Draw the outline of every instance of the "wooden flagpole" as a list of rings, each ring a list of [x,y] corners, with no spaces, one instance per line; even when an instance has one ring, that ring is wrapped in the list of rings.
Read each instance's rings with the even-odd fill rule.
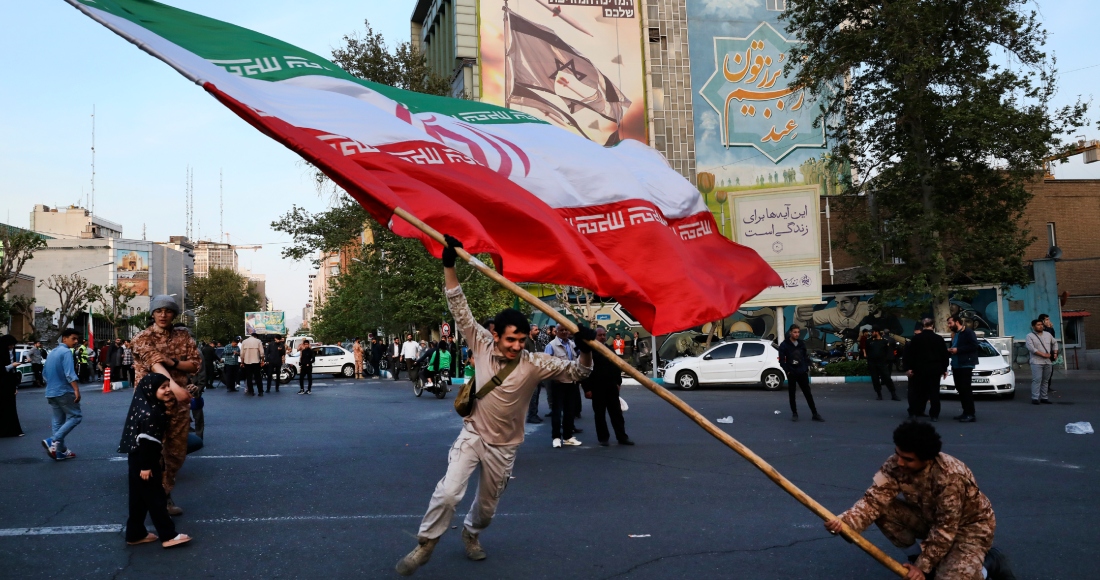
[[[824,521],[834,520],[836,516],[800,489],[750,449],[732,437],[675,395],[638,371],[612,352],[606,345],[593,340],[589,345],[615,364],[618,368],[691,419],[710,434],[750,462],[767,477]],[[456,248],[458,256],[473,267],[550,317],[575,334],[577,326],[563,315],[518,285],[510,281],[463,249]],[[854,530],[845,525],[839,534],[858,546],[897,575],[906,577],[908,570]],[[439,243],[445,245],[444,235],[399,206],[394,213]]]

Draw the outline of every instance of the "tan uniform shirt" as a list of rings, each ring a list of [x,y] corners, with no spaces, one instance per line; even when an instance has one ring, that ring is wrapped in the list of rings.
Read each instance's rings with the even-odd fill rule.
[[[577,382],[589,375],[592,367],[583,367],[577,362],[564,361],[545,354],[534,354],[524,350],[520,352],[520,362],[504,382],[475,404],[473,412],[464,421],[472,426],[485,442],[495,446],[518,445],[524,440],[524,422],[533,392],[539,381],[549,379],[565,382]],[[477,322],[469,308],[461,287],[446,290],[446,297],[457,327],[467,339],[474,360],[477,385],[484,386],[507,364],[507,360],[497,354],[491,333]]]
[[[905,502],[917,508],[930,527],[915,566],[927,573],[936,566],[956,542],[965,541],[970,537],[991,538],[995,527],[995,518],[989,500],[980,490],[971,471],[960,460],[941,452],[923,471],[913,473],[898,466],[896,455],[891,456],[873,478],[873,485],[853,507],[839,516],[853,530],[861,532],[878,518],[887,504],[902,494]]]
[[[263,343],[258,338],[250,336],[240,344],[241,353],[240,354],[242,364],[258,364],[261,362],[263,353]]]

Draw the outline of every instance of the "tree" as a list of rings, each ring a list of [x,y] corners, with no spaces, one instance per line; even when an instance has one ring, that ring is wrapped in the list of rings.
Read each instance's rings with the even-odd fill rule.
[[[9,299],[8,292],[19,276],[26,261],[31,259],[35,251],[46,247],[46,239],[34,232],[8,226],[0,222],[0,317],[6,325],[14,310],[24,306],[17,297]]]
[[[0,298],[4,298],[16,280],[23,266],[32,257],[34,252],[46,247],[45,239],[37,233],[6,225],[0,223]]]
[[[87,279],[75,273],[67,275],[55,274],[40,282],[37,286],[46,288],[57,294],[59,305],[57,312],[58,318],[57,331],[67,328],[77,315],[82,312],[91,304],[101,299],[102,288],[90,283]],[[45,338],[47,342],[52,341],[54,337],[51,332],[51,336]]]
[[[415,328],[424,336],[450,316],[442,291],[442,269],[440,263],[427,252],[419,241],[399,237],[380,225],[369,222],[373,242],[362,247],[351,268],[336,278],[310,324],[313,336],[328,343],[355,336],[364,336],[381,328],[385,334],[401,334]],[[479,319],[490,316],[511,305],[511,294],[463,263],[458,263],[457,271],[471,309]],[[481,256],[482,261],[489,261],[487,256]]]
[[[352,75],[362,79],[416,92],[444,96],[451,96],[451,84],[450,80],[434,72],[428,65],[426,55],[418,51],[408,42],[401,42],[391,51],[380,33],[374,32],[369,21],[365,20],[364,25],[367,32],[362,36],[356,33],[343,36],[345,47],[332,50],[332,61]]]
[[[864,281],[879,289],[878,300],[929,298],[940,330],[949,314],[948,289],[951,284],[1013,284],[1027,282],[1022,254],[1033,238],[1020,221],[1031,196],[1025,188],[1046,156],[1067,146],[1059,136],[1082,125],[1087,108],[1082,102],[1052,111],[1049,104],[1055,93],[1055,62],[1040,50],[1047,38],[1034,13],[1024,11],[1025,0],[898,0],[887,2],[872,0],[797,0],[784,14],[788,36],[801,40],[789,50],[786,69],[795,73],[792,87],[804,87],[823,109],[816,123],[824,123],[832,145],[831,158],[849,162],[854,170],[841,176],[852,195],[844,199],[852,217],[842,234],[849,252],[862,262]],[[997,54],[1013,66],[998,64]]]
[[[244,333],[245,312],[260,310],[261,298],[255,284],[230,268],[211,268],[207,276],[193,278],[187,290],[194,300],[197,317],[194,331],[200,341],[214,340],[228,343],[232,337],[238,336]]]
[[[128,320],[127,309],[131,300],[138,295],[132,288],[116,285],[106,287],[101,293],[98,301],[100,306],[100,314],[111,324],[113,332],[113,338],[118,339],[118,324],[124,320]]]

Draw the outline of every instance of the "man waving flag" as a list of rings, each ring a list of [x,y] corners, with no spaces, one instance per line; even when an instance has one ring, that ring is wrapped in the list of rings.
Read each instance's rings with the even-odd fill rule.
[[[478,102],[423,95],[357,79],[324,58],[268,36],[148,0],[66,0],[76,8],[197,83],[244,120],[314,164],[398,235],[418,238],[437,257],[443,248],[393,213],[400,207],[437,229],[460,238],[471,253],[489,253],[502,274],[515,281],[533,281],[585,287],[602,296],[615,297],[649,331],[659,335],[725,317],[768,286],[782,284],[779,277],[754,251],[725,240],[695,188],[667,165],[659,153],[631,139],[606,148],[523,113]]]

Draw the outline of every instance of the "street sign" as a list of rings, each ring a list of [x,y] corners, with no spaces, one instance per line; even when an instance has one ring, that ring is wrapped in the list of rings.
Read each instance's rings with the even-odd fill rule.
[[[451,331],[451,327],[448,323],[444,322],[442,325],[442,336],[445,337],[450,336]]]
[[[611,320],[611,315],[609,314],[597,314],[596,316],[596,320]]]
[[[641,326],[623,307],[621,303],[616,303],[612,309],[628,326],[633,327]]]

